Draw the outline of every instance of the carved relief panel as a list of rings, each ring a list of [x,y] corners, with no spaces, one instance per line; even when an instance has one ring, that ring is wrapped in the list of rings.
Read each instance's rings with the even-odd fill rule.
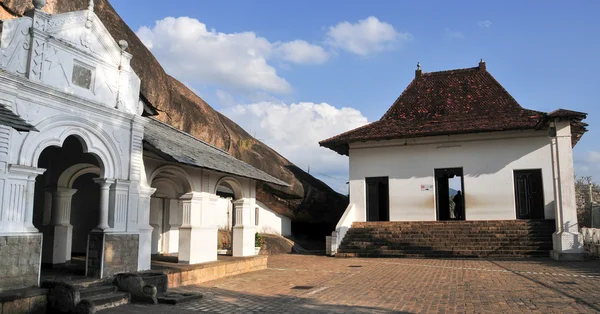
[[[92,11],[82,11],[51,15],[35,9],[25,17],[3,21],[0,41],[0,65],[4,70],[26,76],[29,80],[52,86],[58,90],[97,102],[104,106],[133,114],[138,114],[138,107],[140,80],[130,67],[131,55],[126,52],[127,45],[125,41],[117,43],[98,18]]]

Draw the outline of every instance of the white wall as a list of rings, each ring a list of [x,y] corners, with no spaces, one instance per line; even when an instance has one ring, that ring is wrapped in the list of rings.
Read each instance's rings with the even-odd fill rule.
[[[424,221],[436,219],[435,191],[434,169],[462,167],[464,176],[464,194],[467,220],[499,220],[516,218],[513,178],[513,170],[526,169],[542,169],[545,209],[545,219],[554,219],[554,202],[550,142],[545,131],[529,132],[509,132],[459,136],[449,136],[399,141],[366,142],[350,146],[350,202],[357,206],[359,221],[365,221],[365,177],[389,176],[390,208],[390,221]],[[421,191],[421,185],[434,185],[430,191]]]
[[[258,220],[257,231],[263,233],[277,234],[283,236],[291,236],[291,219],[287,217],[278,214],[273,211],[261,202],[257,201],[255,205],[259,208],[258,215]]]

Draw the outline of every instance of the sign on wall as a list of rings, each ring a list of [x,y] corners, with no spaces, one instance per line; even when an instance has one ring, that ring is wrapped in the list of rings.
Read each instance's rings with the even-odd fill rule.
[[[425,184],[427,185],[421,185],[421,191],[432,191],[433,189],[433,185],[429,184]]]

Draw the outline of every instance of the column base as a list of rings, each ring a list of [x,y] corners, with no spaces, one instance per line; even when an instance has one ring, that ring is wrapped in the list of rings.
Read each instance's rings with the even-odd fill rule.
[[[147,270],[151,269],[151,240],[152,228],[140,228],[139,233],[139,240],[138,263],[138,271]]]
[[[553,250],[563,253],[583,253],[584,251],[582,244],[582,236],[579,232],[567,231],[560,231],[552,234],[553,246]]]
[[[181,227],[179,230],[179,253],[178,258],[180,263],[193,264],[216,261],[217,259],[217,239],[218,229],[215,227]]]
[[[587,254],[583,253],[565,253],[553,250],[550,251],[550,256],[553,260],[562,261],[584,261]]]
[[[550,257],[555,260],[564,261],[580,261],[584,259],[585,255],[583,246],[581,244],[582,236],[579,232],[559,231],[552,234],[553,244],[553,249],[550,253]]]
[[[255,248],[255,238],[256,228],[253,226],[240,226],[233,226],[232,255],[241,257],[248,256],[252,256],[256,255]]]
[[[42,249],[42,233],[34,233],[32,234],[9,234],[0,236],[0,291],[25,288],[35,286],[39,286],[40,264],[40,257]],[[7,307],[3,307],[5,312],[10,312]]]
[[[169,230],[168,231],[168,243],[166,252],[170,254],[177,253],[178,253],[179,245],[179,227],[177,226],[171,226]]]
[[[57,225],[53,227],[53,236],[52,265],[62,265],[71,260],[72,238],[72,225],[68,224],[69,225]]]

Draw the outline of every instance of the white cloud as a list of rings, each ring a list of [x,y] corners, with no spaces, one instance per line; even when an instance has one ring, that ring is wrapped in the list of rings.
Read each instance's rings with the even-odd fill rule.
[[[304,170],[310,165],[312,174],[331,184],[337,190],[344,193],[345,182],[341,182],[345,178],[331,183],[330,177],[321,177],[318,173],[340,177],[347,178],[348,164],[347,157],[339,155],[331,150],[319,146],[318,142],[343,132],[367,124],[367,118],[358,110],[346,107],[336,108],[326,103],[301,102],[288,105],[283,103],[271,102],[261,102],[225,108],[222,112],[252,134]]]
[[[196,19],[187,17],[167,17],[158,21],[152,28],[144,26],[139,29],[136,34],[158,59],[169,74],[192,84],[213,84],[219,86],[224,86],[242,92],[262,91],[280,94],[289,93],[292,89],[291,85],[283,78],[279,76],[276,70],[268,61],[277,58],[294,63],[311,63],[316,64],[325,62],[329,54],[321,47],[302,40],[296,40],[289,42],[271,42],[266,38],[258,36],[253,32],[226,33],[218,32],[213,29],[209,30],[205,24]]]
[[[487,28],[491,27],[492,23],[492,22],[488,20],[483,20],[485,21],[479,21],[478,20],[477,25],[482,28]]]
[[[600,164],[600,151],[596,152],[597,151],[590,151],[585,153],[585,160],[590,163],[595,163]]]
[[[218,101],[219,104],[224,107],[228,107],[236,105],[236,102],[234,96],[222,90],[218,89],[217,89],[215,93],[217,97]]]
[[[588,151],[581,154],[574,155],[575,172],[578,177],[584,176],[592,176],[594,182],[600,183],[600,151]]]
[[[329,53],[324,50],[321,46],[311,44],[303,40],[295,40],[290,42],[286,42],[279,45],[276,50],[281,56],[285,60],[295,63],[300,64],[319,64],[323,63],[327,61],[329,57]]]
[[[329,27],[326,40],[327,44],[333,47],[342,49],[358,55],[364,56],[388,49],[393,48],[395,44],[401,44],[411,39],[412,35],[407,32],[403,33],[397,32],[391,24],[384,22],[373,16],[371,16],[363,20],[360,20],[355,24],[345,21],[333,26]]]
[[[460,32],[451,30],[452,29],[446,28],[445,27],[444,33],[444,37],[447,39],[461,39],[465,38],[464,34]]]

